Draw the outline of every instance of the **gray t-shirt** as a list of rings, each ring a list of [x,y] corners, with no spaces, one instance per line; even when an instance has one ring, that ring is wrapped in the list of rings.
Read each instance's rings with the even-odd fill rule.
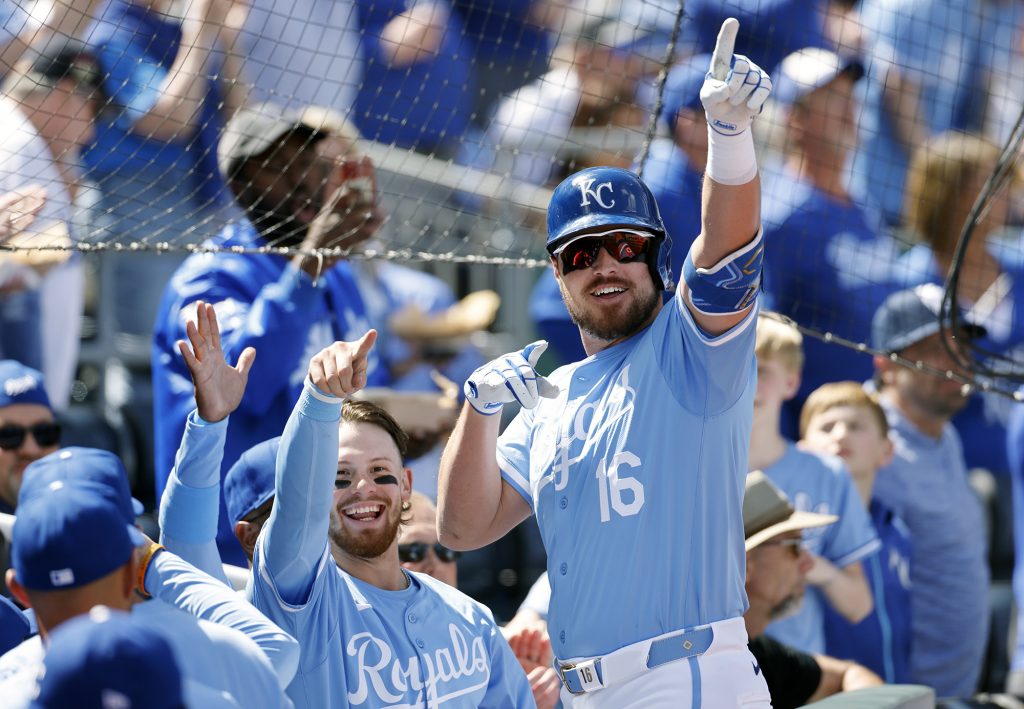
[[[947,424],[939,440],[923,434],[892,406],[885,405],[895,449],[894,461],[878,473],[873,495],[891,508],[908,524],[914,548],[911,570],[912,594],[912,631],[911,670],[913,681],[933,687],[940,696],[968,696],[974,693],[985,651],[989,624],[989,571],[986,559],[986,542],[981,503],[970,487],[960,439],[952,425]]]

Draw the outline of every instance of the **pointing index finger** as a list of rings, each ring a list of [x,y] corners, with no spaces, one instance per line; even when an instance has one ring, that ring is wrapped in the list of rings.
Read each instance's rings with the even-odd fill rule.
[[[724,21],[718,35],[711,61],[711,72],[714,79],[725,82],[731,67],[731,60],[734,53],[736,36],[738,32],[739,22],[734,18],[729,17]]]
[[[377,338],[377,330],[371,329],[364,335],[354,356],[356,358],[365,357],[372,348]]]

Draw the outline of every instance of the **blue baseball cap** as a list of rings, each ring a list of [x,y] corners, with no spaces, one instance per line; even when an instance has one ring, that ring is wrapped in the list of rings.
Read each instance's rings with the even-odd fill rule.
[[[87,709],[177,709],[184,706],[181,672],[168,641],[157,632],[132,621],[130,614],[97,605],[88,613],[69,620],[54,631],[44,662],[44,670],[38,685],[38,695],[29,707],[36,709],[61,709],[68,707]]]
[[[24,471],[22,484],[19,494],[19,505],[45,489],[54,481],[93,483],[100,489],[100,493],[119,509],[128,522],[134,524],[135,520],[144,510],[143,505],[131,495],[126,471],[119,457],[105,450],[81,447],[68,447],[50,454],[28,465]]]
[[[711,63],[711,56],[707,54],[699,54],[688,58],[671,69],[667,77],[663,94],[663,103],[660,118],[671,134],[674,130],[675,122],[679,112],[684,109],[689,109],[703,113],[703,108],[700,97],[700,92]]]
[[[44,387],[43,375],[38,371],[15,360],[6,359],[0,361],[0,407],[4,407],[19,404],[38,404],[52,409],[50,402]]]
[[[772,78],[773,87],[772,94],[777,103],[788,106],[799,100],[813,91],[826,85],[841,75],[846,74],[855,82],[859,81],[865,74],[864,64],[856,57],[843,57],[832,51],[822,48],[808,47],[789,54],[783,59]]]
[[[235,464],[230,468],[225,477],[223,486],[226,510],[233,525],[271,499],[275,493],[276,460],[281,437],[276,437],[256,445],[244,452]]]
[[[19,582],[28,589],[41,591],[77,588],[103,577],[129,562],[135,547],[145,543],[145,538],[110,501],[99,493],[95,484],[56,480],[19,506],[13,529],[11,545],[11,561]]]
[[[898,352],[940,331],[940,313],[944,291],[942,287],[932,282],[894,293],[887,298],[875,313],[872,322],[872,340],[875,348],[889,353]],[[983,326],[969,321],[961,313],[962,333],[970,339],[984,337],[987,331]]]
[[[0,655],[2,655],[20,644],[33,634],[29,620],[22,611],[7,598],[0,596]]]

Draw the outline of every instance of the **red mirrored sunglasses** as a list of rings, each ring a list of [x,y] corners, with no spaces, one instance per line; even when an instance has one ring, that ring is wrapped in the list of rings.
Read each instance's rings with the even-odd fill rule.
[[[589,268],[595,263],[602,248],[620,263],[629,263],[646,260],[653,238],[653,234],[630,230],[618,229],[612,231],[587,235],[574,240],[555,250],[554,255],[560,261],[563,275],[582,269]]]

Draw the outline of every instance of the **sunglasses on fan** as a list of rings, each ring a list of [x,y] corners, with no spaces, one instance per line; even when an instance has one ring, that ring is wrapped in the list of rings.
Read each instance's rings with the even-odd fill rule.
[[[616,230],[580,237],[555,250],[553,255],[560,260],[563,275],[576,270],[589,268],[597,261],[599,253],[602,248],[620,263],[629,263],[646,260],[654,236],[649,233],[623,229]]]
[[[0,448],[6,451],[15,451],[25,444],[25,436],[31,433],[39,448],[47,448],[60,444],[60,424],[52,421],[45,423],[38,423],[33,426],[16,426],[11,423],[0,427]]]
[[[61,425],[55,422],[46,422],[27,427],[10,424],[0,426],[0,449],[7,450],[17,450],[24,444],[26,435],[31,434],[38,446],[44,448],[53,446],[59,443],[61,434]]]
[[[452,550],[438,543],[432,545],[421,542],[416,542],[407,544],[399,544],[398,549],[400,561],[404,563],[420,563],[425,557],[429,548],[433,548],[435,554],[440,561],[445,562],[452,562],[456,560],[461,556],[461,552]]]
[[[760,546],[779,546],[788,549],[795,558],[799,558],[806,547],[806,541],[802,538],[786,538],[782,539],[775,539],[764,542]]]

